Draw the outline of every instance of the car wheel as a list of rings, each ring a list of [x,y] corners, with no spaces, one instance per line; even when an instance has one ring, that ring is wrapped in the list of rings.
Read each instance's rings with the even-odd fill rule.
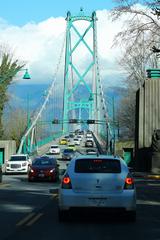
[[[127,220],[129,220],[131,222],[135,222],[136,220],[136,211],[128,211],[127,214]]]
[[[58,214],[59,222],[67,221],[68,217],[68,211],[66,210],[62,210],[58,209]]]

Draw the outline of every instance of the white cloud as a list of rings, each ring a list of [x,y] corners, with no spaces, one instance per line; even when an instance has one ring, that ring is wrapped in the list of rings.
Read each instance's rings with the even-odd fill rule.
[[[38,23],[31,22],[21,27],[19,26],[8,25],[3,19],[0,19],[0,27],[1,43],[7,43],[13,49],[16,56],[23,61],[27,63],[26,67],[29,67],[32,77],[32,82],[40,83],[49,82],[52,78],[57,65],[64,39],[65,33],[66,23],[65,19],[61,17],[57,18],[52,17],[42,22]],[[108,19],[108,10],[103,10],[101,11],[97,11],[97,15],[98,19],[97,24],[98,49],[99,59],[101,74],[102,81],[108,79],[113,75],[118,77],[117,81],[119,81],[119,72],[118,68],[116,64],[116,60],[121,53],[121,50],[118,48],[111,48],[115,34],[122,28],[123,22],[116,23],[112,22]],[[88,57],[84,50],[85,50],[84,46],[75,57],[76,60],[83,56],[83,62],[86,62]],[[64,56],[63,54],[62,64],[59,75],[59,79],[63,79]],[[92,36],[86,38],[86,42],[92,43]],[[78,66],[85,68],[83,63]],[[20,75],[16,77],[20,79]],[[22,79],[21,82],[25,82]],[[110,83],[108,81],[108,86]],[[81,27],[83,28],[83,24]],[[75,36],[76,39],[76,33]]]

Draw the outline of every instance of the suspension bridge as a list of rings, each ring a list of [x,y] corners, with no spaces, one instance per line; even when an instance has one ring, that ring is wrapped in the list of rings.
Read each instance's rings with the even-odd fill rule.
[[[82,8],[78,16],[72,16],[70,12],[67,13],[66,22],[66,30],[59,59],[53,79],[53,80],[50,86],[46,91],[44,102],[34,111],[34,115],[29,119],[27,128],[22,138],[18,151],[18,153],[31,153],[58,138],[76,129],[86,130],[88,129],[92,131],[97,138],[106,142],[106,149],[109,153],[112,139],[112,130],[109,123],[108,112],[105,99],[102,82],[100,75],[98,54],[97,37],[97,21],[96,12],[93,12],[91,16],[85,16]],[[64,76],[58,79],[57,75],[62,61],[64,61],[64,69],[60,76]]]

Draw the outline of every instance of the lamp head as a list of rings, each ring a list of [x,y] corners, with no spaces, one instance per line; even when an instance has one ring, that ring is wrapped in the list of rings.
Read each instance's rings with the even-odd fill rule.
[[[23,77],[23,79],[31,79],[31,78],[28,72],[28,69],[25,69],[25,73]]]

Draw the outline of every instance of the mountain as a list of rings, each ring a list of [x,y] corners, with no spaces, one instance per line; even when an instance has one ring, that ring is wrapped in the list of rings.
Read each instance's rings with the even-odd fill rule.
[[[26,84],[28,85],[20,84],[13,84],[9,86],[8,90],[9,100],[8,104],[10,107],[17,108],[27,109],[28,104],[31,110],[33,110],[40,106],[40,104],[42,104],[44,100],[45,93],[49,86],[48,84]],[[110,87],[106,89],[105,90],[104,95],[109,108],[111,108],[113,103],[113,99],[114,97],[114,101],[115,107],[117,107],[120,100],[126,93],[126,89],[121,87]],[[85,93],[83,88],[81,89],[80,87],[79,92],[81,94],[77,94],[84,98],[87,96],[88,92]],[[62,96],[60,96],[61,98],[62,100]]]
[[[31,109],[35,109],[44,99],[45,90],[47,90],[49,86],[50,85],[44,84],[29,84],[25,85],[15,84],[11,84],[8,89],[9,101],[9,106],[17,108],[23,108],[25,109],[27,107],[28,103]]]

